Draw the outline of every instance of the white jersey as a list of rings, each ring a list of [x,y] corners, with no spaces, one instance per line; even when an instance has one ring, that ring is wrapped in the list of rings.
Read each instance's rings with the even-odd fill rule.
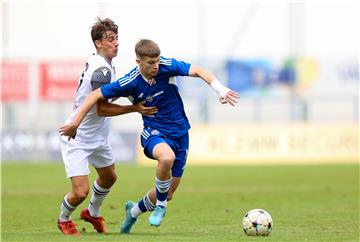
[[[66,123],[71,123],[78,111],[80,107],[83,103],[86,97],[94,90],[105,84],[115,81],[115,68],[113,63],[108,63],[105,58],[97,54],[93,54],[87,61],[85,69],[82,74],[79,83],[76,96],[73,107],[73,111],[69,117],[66,121]],[[82,141],[93,141],[106,140],[108,136],[110,127],[110,117],[101,117],[97,115],[96,108],[96,104],[87,114],[82,121],[80,125],[77,130],[75,140]]]

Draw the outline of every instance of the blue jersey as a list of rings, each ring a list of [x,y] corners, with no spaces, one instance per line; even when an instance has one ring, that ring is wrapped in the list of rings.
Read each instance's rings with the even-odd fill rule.
[[[145,106],[156,106],[158,110],[154,117],[142,116],[144,124],[144,127],[148,127],[159,130],[162,133],[168,136],[176,138],[182,136],[190,129],[190,125],[185,113],[183,103],[178,91],[175,76],[188,76],[190,67],[190,64],[170,58],[160,57],[160,61],[158,73],[155,77],[155,83],[150,86],[141,74],[138,67],[135,68],[123,77],[112,83],[101,87],[102,94],[105,98],[122,97],[128,97],[134,104],[145,101]]]

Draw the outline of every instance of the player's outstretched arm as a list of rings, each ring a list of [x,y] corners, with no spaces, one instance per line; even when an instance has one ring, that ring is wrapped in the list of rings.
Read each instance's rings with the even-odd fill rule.
[[[82,120],[95,104],[100,100],[104,99],[104,98],[101,92],[100,88],[98,88],[90,93],[87,97],[84,102],[81,106],[74,119],[71,123],[63,125],[59,130],[59,133],[64,136],[69,136],[68,140],[75,137],[77,129],[80,124]]]
[[[132,105],[121,105],[110,103],[109,103],[105,100],[99,100],[97,104],[97,114],[100,116],[114,116],[121,115],[133,112],[137,112],[145,116],[152,116],[157,112],[157,108],[155,107],[148,107],[144,106],[144,102],[139,103]]]
[[[237,93],[230,89],[222,85],[211,72],[205,69],[192,65],[191,64],[189,71],[189,76],[195,77],[199,77],[201,78],[211,86],[218,95],[219,97],[220,102],[224,104],[228,103],[233,106],[236,104],[238,99],[239,99],[239,95]]]

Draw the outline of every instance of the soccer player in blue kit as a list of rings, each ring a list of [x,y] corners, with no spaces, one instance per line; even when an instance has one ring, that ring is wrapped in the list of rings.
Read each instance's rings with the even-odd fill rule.
[[[184,76],[199,77],[209,84],[218,95],[221,103],[228,103],[233,106],[237,103],[238,94],[221,84],[212,73],[202,68],[171,58],[160,57],[160,49],[156,43],[147,39],[142,39],[136,44],[135,48],[137,67],[115,82],[105,85],[91,93],[84,102],[72,123],[62,126],[59,130],[66,136],[73,137],[76,133],[77,128],[86,114],[98,100],[107,99],[115,97],[128,97],[134,104],[145,101],[145,106],[157,106],[158,112],[152,116],[142,116],[144,125],[141,135],[141,144],[147,157],[157,160],[155,188],[151,189],[137,204],[129,200],[125,206],[125,218],[120,227],[120,233],[129,233],[138,216],[147,211],[152,211],[149,220],[150,225],[159,227],[166,213],[167,203],[171,199],[179,184],[185,167],[189,144],[188,132],[190,125],[185,113],[183,103],[178,91],[175,76]]]

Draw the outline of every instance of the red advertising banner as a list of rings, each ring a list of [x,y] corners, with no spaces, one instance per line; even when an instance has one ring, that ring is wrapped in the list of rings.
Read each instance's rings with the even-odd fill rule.
[[[49,61],[39,63],[39,94],[41,100],[50,101],[62,101],[73,100],[81,74],[81,72],[85,65],[85,63],[78,61]]]
[[[21,62],[9,61],[5,61],[1,63],[1,101],[5,102],[22,101],[27,101],[29,98],[29,63]]]

